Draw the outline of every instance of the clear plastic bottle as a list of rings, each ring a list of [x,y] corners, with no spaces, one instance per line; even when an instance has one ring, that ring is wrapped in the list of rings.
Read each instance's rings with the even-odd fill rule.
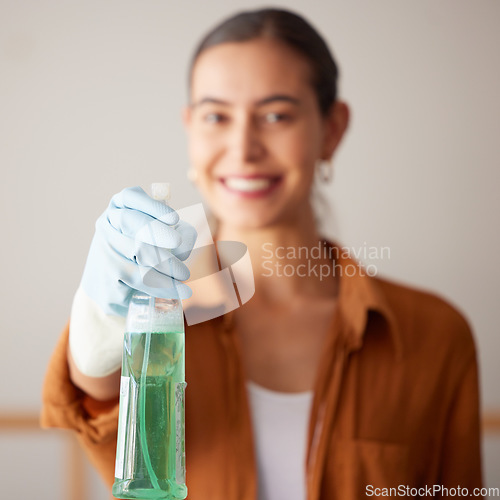
[[[115,481],[112,491],[115,498],[134,499],[184,499],[187,495],[185,480],[184,423],[184,391],[186,387],[184,365],[184,325],[181,301],[174,299],[161,299],[138,293],[131,298],[127,320],[127,331],[125,335],[120,396],[120,406],[115,476]]]
[[[136,292],[131,298],[127,318],[123,352],[115,478],[112,493],[116,498],[165,500],[186,499],[187,489],[185,483],[184,404],[185,379],[184,320],[181,301],[177,299],[163,299]],[[169,188],[167,183],[153,184],[153,198],[160,200],[168,200]]]

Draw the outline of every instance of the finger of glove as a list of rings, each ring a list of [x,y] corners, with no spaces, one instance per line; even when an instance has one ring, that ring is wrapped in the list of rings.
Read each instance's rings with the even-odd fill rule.
[[[180,235],[181,241],[180,245],[175,248],[171,250],[171,253],[176,256],[179,260],[183,261],[187,259],[191,253],[197,238],[197,232],[195,228],[190,224],[184,221],[180,220],[176,227],[176,232]]]
[[[167,248],[177,248],[181,243],[181,235],[172,227],[163,222],[152,217],[140,211],[122,208],[121,209],[113,208],[109,208],[106,213],[111,229],[118,231],[126,236],[133,238],[139,243],[145,243]]]
[[[189,279],[190,273],[189,268],[167,249],[145,243],[139,242],[115,230],[110,230],[105,236],[105,244],[108,249],[107,254],[114,255],[113,261],[116,268],[126,270],[130,274],[130,263],[139,266],[150,267],[154,267],[164,274],[174,278],[176,280],[183,281]]]
[[[98,220],[96,234],[92,243],[89,255],[93,256],[93,261],[105,263],[105,269],[101,269],[100,272],[113,273],[121,278],[135,274],[134,269],[140,266],[149,267],[155,267],[161,272],[172,277],[176,280],[183,281],[189,279],[190,272],[186,265],[182,262],[167,249],[139,242],[110,227],[104,214]],[[121,280],[126,283],[131,280]],[[99,226],[105,226],[104,230]],[[130,286],[135,287],[136,283]]]
[[[170,276],[177,280],[183,281],[189,279],[190,273],[186,265],[177,258],[172,252],[167,249],[153,246],[146,244],[141,244],[136,247],[135,255],[137,263],[142,267],[154,268],[161,273]]]
[[[167,224],[172,225],[177,223],[179,219],[177,212],[167,205],[164,202],[152,199],[143,189],[137,186],[138,187],[124,188],[121,192],[114,195],[110,204],[110,208],[127,208],[145,213],[156,219],[160,219]]]

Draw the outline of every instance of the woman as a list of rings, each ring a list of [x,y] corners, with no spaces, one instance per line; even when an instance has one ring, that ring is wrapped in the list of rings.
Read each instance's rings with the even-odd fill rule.
[[[189,141],[192,177],[217,220],[217,240],[243,241],[250,251],[255,279],[255,297],[231,314],[188,327],[186,337],[187,392],[186,397],[186,450],[189,499],[352,499],[384,493],[382,488],[420,488],[417,494],[445,495],[443,488],[467,488],[470,494],[481,485],[477,375],[474,344],[468,324],[450,305],[435,296],[372,277],[319,235],[309,197],[316,171],[330,161],[348,125],[349,109],[336,95],[337,68],[324,41],[301,17],[286,11],[266,9],[233,16],[210,32],[195,52],[190,75],[190,102],[184,115]],[[146,289],[138,278],[137,255],[126,245],[152,219],[175,225],[176,216],[137,190],[126,190],[116,196],[98,224],[80,288],[76,295],[71,318],[69,351],[66,330],[53,357],[45,385],[43,424],[77,429],[84,448],[109,485],[113,482],[119,382],[120,337],[123,333],[122,315],[132,288]],[[183,224],[175,231],[164,227],[165,243],[179,259],[164,286],[188,293],[179,283],[189,275],[181,259],[192,245],[193,233]],[[309,270],[311,261],[331,271],[326,279]],[[279,262],[291,264],[296,273],[277,273]],[[282,261],[283,249],[296,250],[290,259]]]

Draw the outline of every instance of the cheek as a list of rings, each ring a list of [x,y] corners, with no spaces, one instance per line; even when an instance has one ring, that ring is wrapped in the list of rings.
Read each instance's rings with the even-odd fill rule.
[[[218,155],[218,151],[219,147],[216,141],[205,133],[200,133],[200,131],[192,130],[189,136],[188,149],[189,154],[190,166],[195,172],[195,185],[204,199],[212,205],[214,202],[214,188],[213,167],[216,163]]]
[[[200,173],[208,168],[215,153],[215,144],[207,135],[195,130],[190,134],[189,141],[189,157],[191,162],[191,166],[195,168]]]
[[[321,144],[319,138],[319,133],[316,127],[305,124],[290,131],[288,135],[281,146],[282,154],[287,156],[288,163],[291,168],[295,169],[300,177],[312,177],[317,160],[321,154]]]

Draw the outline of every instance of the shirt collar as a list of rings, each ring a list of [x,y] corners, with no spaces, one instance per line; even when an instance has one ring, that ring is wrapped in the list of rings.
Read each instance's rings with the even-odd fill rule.
[[[364,336],[367,331],[369,321],[375,319],[369,313],[378,314],[385,322],[385,331],[390,335],[396,357],[400,359],[404,354],[404,339],[394,314],[382,290],[379,279],[369,274],[366,267],[360,262],[350,256],[348,249],[338,246],[335,242],[323,241],[330,249],[330,255],[333,260],[334,274],[339,280],[339,292],[337,303],[343,322],[343,331],[347,346],[351,350],[356,350],[362,348]],[[234,326],[233,310],[219,318],[225,332],[231,331]]]
[[[339,287],[338,306],[344,322],[347,345],[351,349],[358,349],[362,347],[364,336],[368,329],[368,322],[373,319],[370,313],[380,315],[385,322],[385,330],[390,335],[394,348],[395,353],[398,358],[402,357],[404,353],[404,340],[394,314],[381,288],[379,279],[369,274],[363,264],[351,257],[348,251],[332,242],[330,245],[334,251],[335,276],[339,277]]]

